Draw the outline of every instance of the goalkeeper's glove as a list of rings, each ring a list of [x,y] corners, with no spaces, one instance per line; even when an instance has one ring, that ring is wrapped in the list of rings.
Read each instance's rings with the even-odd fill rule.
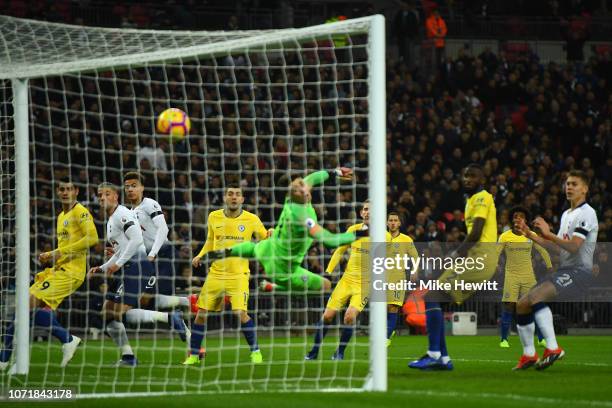
[[[352,180],[353,174],[353,170],[349,168],[345,167],[339,167],[337,168],[329,171],[330,178],[337,178],[340,180],[344,181],[348,181]]]

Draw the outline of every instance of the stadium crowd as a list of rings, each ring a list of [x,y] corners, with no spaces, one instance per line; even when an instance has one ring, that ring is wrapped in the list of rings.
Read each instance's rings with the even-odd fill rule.
[[[331,50],[301,56],[306,63],[319,61],[321,68],[247,69],[247,62],[256,67],[258,55],[243,55],[231,59],[217,58],[213,67],[205,61],[170,66],[91,75],[52,77],[32,81],[32,121],[34,158],[32,244],[37,250],[51,249],[58,206],[54,201],[53,180],[70,172],[81,189],[80,200],[97,214],[95,186],[104,180],[121,184],[121,174],[137,168],[146,175],[148,192],[163,205],[181,261],[177,269],[188,277],[190,258],[205,238],[207,212],[220,207],[225,182],[238,179],[245,188],[247,208],[258,213],[266,225],[271,227],[284,193],[275,188],[279,177],[290,168],[297,173],[340,165],[357,168],[357,186],[327,188],[313,200],[327,229],[342,230],[356,218],[356,204],[366,199],[367,141],[366,67],[357,42],[354,67],[341,64],[348,54],[337,51],[338,68],[324,65],[334,57]],[[584,63],[542,64],[534,54],[513,55],[488,50],[477,56],[463,49],[456,55],[447,55],[437,72],[423,72],[395,59],[387,60],[387,131],[388,207],[397,209],[405,218],[405,231],[417,241],[461,241],[464,235],[461,169],[470,162],[482,163],[487,177],[487,189],[495,196],[500,232],[509,227],[508,212],[513,205],[522,204],[557,227],[565,202],[561,184],[568,169],[583,169],[592,179],[589,202],[600,216],[599,242],[611,241],[612,213],[609,182],[611,175],[612,62],[608,55],[597,56]],[[186,110],[193,121],[192,134],[184,141],[175,145],[154,134],[155,116],[167,107],[167,93],[177,106]],[[275,61],[290,66],[301,62],[297,53],[289,51]],[[318,257],[311,257],[311,270],[323,272]],[[97,245],[94,258],[103,257],[103,243]],[[247,86],[252,76],[262,86]],[[325,98],[338,98],[338,105]],[[306,84],[299,88],[301,74]],[[201,82],[190,80],[201,75]]]
[[[599,242],[609,242],[612,220],[608,182],[611,170],[610,141],[612,101],[609,97],[610,61],[596,58],[583,65],[538,64],[536,56],[511,61],[502,53],[486,52],[476,57],[462,51],[456,58],[448,58],[439,73],[423,78],[402,63],[392,61],[388,67],[388,118],[387,122],[389,207],[398,209],[406,218],[407,232],[417,241],[457,241],[462,239],[464,202],[460,177],[461,169],[470,162],[482,162],[488,179],[487,188],[494,195],[499,214],[499,232],[509,227],[508,209],[520,203],[557,226],[565,201],[561,185],[565,172],[573,168],[585,170],[592,180],[589,202],[601,214]],[[367,167],[365,119],[267,121],[268,109],[259,111],[256,120],[245,108],[233,115],[231,89],[209,98],[227,101],[221,108],[222,118],[214,105],[205,103],[203,116],[198,102],[187,105],[196,129],[185,143],[172,146],[162,138],[151,137],[154,115],[145,101],[138,102],[133,113],[130,101],[124,102],[128,108],[99,115],[101,107],[92,81],[84,80],[85,96],[70,90],[79,82],[73,77],[73,86],[64,81],[70,105],[68,112],[43,108],[43,101],[34,108],[36,170],[35,197],[39,248],[45,248],[42,230],[52,237],[54,215],[51,182],[52,166],[57,177],[63,163],[71,163],[73,175],[81,185],[88,185],[80,199],[95,209],[95,186],[105,178],[119,183],[122,171],[139,168],[148,176],[150,190],[167,210],[175,243],[202,243],[207,212],[220,206],[227,173],[235,174],[246,188],[248,207],[260,213],[265,223],[271,226],[277,201],[273,183],[286,169],[320,168],[339,164],[363,169]],[[343,219],[345,226],[354,216],[354,202],[365,200],[365,171],[360,172],[359,188],[329,189],[325,201],[333,206],[317,206],[330,229],[337,229],[336,219]],[[54,107],[54,87],[59,86],[59,79],[47,79],[45,88],[34,88],[33,101],[48,95]],[[361,127],[361,138],[350,139],[350,126]],[[313,118],[319,106],[312,106],[305,116]],[[115,98],[100,98],[103,106],[113,104]],[[333,107],[321,104],[322,111],[334,115]],[[246,89],[239,88],[238,98],[247,100]],[[290,113],[290,118],[300,118],[297,106]],[[354,92],[356,97],[364,97],[366,88]],[[86,131],[78,129],[84,115]],[[272,110],[274,118],[284,113]],[[317,148],[328,153],[321,158]]]

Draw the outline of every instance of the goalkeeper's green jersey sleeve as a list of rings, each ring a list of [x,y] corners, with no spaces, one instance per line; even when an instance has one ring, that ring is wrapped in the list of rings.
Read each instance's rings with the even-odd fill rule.
[[[319,170],[321,171],[314,172],[308,175],[304,178],[304,182],[310,187],[318,185],[323,183],[328,180],[330,176],[328,171],[324,170]]]

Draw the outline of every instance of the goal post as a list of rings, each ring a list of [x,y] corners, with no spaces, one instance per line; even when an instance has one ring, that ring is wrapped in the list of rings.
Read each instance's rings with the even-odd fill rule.
[[[29,136],[28,79],[16,78],[12,80],[14,115],[15,167],[15,263],[15,324],[16,374],[27,374],[29,365],[30,316],[29,311],[30,257],[30,202],[29,185],[30,181],[29,168]]]
[[[385,43],[385,22],[383,16],[373,16],[369,38],[371,55],[370,87],[369,99],[370,113],[369,155],[371,159],[369,169],[369,195],[372,206],[371,216],[372,232],[371,240],[375,243],[381,243],[385,242],[387,207],[386,154],[386,112]],[[387,391],[386,308],[386,298],[382,291],[371,290],[372,297],[370,307],[370,367],[371,383],[367,380],[365,388],[374,391]],[[384,248],[378,244],[371,247],[376,252],[371,255],[371,262],[375,257],[384,257]],[[374,268],[372,267],[371,283],[375,281]]]
[[[358,206],[368,197],[371,205],[371,241],[384,243],[386,228],[386,142],[385,17],[377,15],[310,27],[262,31],[208,32],[168,31],[81,27],[0,16],[0,38],[6,46],[0,53],[0,81],[12,84],[14,154],[15,264],[1,263],[0,278],[15,279],[14,287],[3,285],[2,307],[15,298],[14,374],[28,374],[27,384],[45,386],[73,385],[81,394],[205,392],[236,390],[236,383],[252,383],[248,389],[295,391],[307,389],[359,389],[384,392],[387,388],[386,303],[375,290],[369,306],[368,344],[352,341],[369,354],[365,362],[356,353],[344,364],[319,361],[310,365],[295,358],[311,343],[314,320],[324,309],[323,299],[313,302],[273,295],[268,298],[252,287],[254,315],[268,351],[265,369],[259,370],[240,361],[244,340],[225,341],[222,332],[207,350],[215,364],[197,372],[180,370],[184,347],[155,328],[129,333],[137,347],[149,349],[151,362],[140,376],[109,369],[104,361],[117,350],[109,339],[95,340],[90,327],[93,308],[90,296],[102,291],[85,282],[86,295],[64,300],[59,310],[68,329],[73,328],[85,338],[73,367],[55,368],[58,346],[40,356],[41,346],[32,344],[28,288],[35,273],[33,259],[41,250],[41,238],[54,243],[56,219],[60,209],[54,201],[54,180],[67,171],[80,186],[79,200],[91,210],[96,207],[95,186],[102,181],[121,183],[121,174],[137,169],[154,181],[146,189],[169,213],[176,274],[204,239],[197,216],[219,208],[219,195],[225,185],[224,176],[237,174],[247,194],[249,208],[261,213],[266,227],[272,226],[280,208],[274,192],[279,175],[331,168],[347,164],[355,168],[356,182],[351,186],[317,187],[315,207],[323,213],[322,225],[344,227],[358,221]],[[139,152],[158,143],[155,133],[155,116],[170,106],[185,110],[192,120],[192,133],[183,143],[161,142],[164,168],[141,164]],[[317,247],[308,257],[309,265],[327,262],[330,254]],[[98,250],[90,255],[90,266],[103,255]],[[102,222],[98,219],[98,233],[103,240]],[[226,319],[222,313],[218,323],[222,330]],[[170,378],[158,377],[165,370]],[[236,361],[224,362],[230,355]]]

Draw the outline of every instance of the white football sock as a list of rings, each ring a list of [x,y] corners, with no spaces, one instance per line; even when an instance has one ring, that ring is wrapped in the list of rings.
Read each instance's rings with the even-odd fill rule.
[[[122,355],[134,355],[128,339],[124,323],[114,320],[106,324],[106,330],[109,335],[113,340],[118,347],[120,348]]]
[[[436,359],[440,359],[441,355],[441,352],[439,351],[429,351],[428,349],[427,353],[431,358]]]
[[[517,325],[517,329],[521,343],[523,346],[523,354],[527,356],[534,356],[536,352],[535,350],[534,341],[535,327],[535,323],[531,323],[526,325]]]
[[[131,324],[161,322],[168,323],[168,312],[163,312],[141,309],[130,309],[125,314],[127,322]]]
[[[546,348],[552,350],[556,350],[558,346],[554,329],[553,318],[552,312],[548,306],[547,306],[534,313],[535,320],[538,325],[543,336],[546,341]]]
[[[183,297],[166,295],[161,295],[157,294],[156,297],[156,303],[159,309],[168,309],[173,308],[179,306],[189,306],[189,300],[187,297]]]

